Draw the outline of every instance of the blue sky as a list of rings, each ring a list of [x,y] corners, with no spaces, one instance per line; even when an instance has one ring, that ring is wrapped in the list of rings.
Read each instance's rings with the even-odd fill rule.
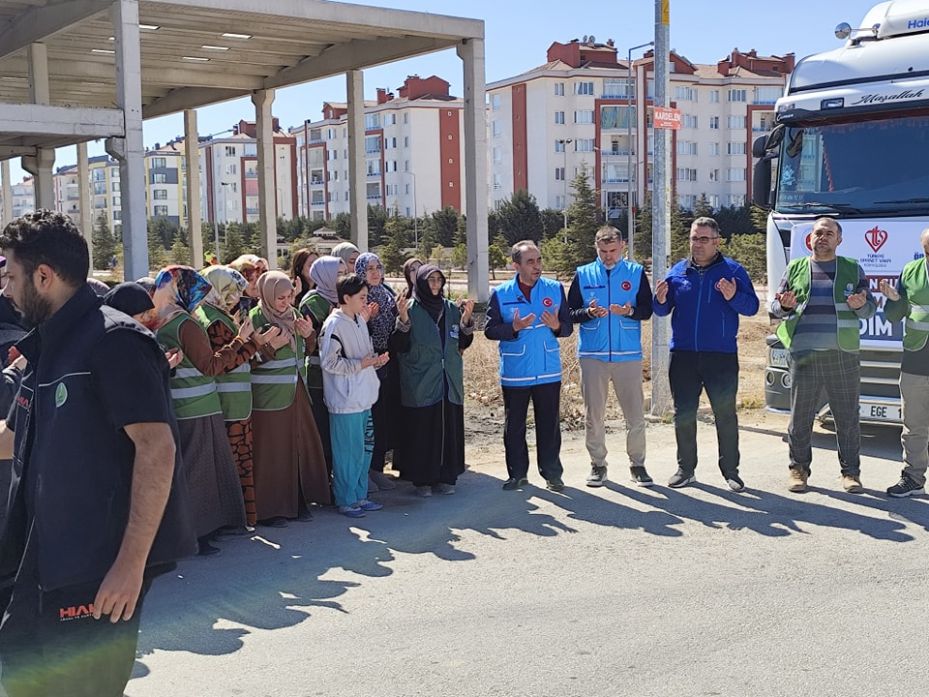
[[[490,82],[514,75],[545,62],[546,50],[553,41],[564,41],[593,34],[599,42],[612,38],[623,56],[628,47],[650,41],[654,33],[654,3],[649,0],[589,0],[576,5],[562,0],[369,0],[368,5],[480,18],[486,23],[486,79]],[[792,51],[799,57],[840,46],[832,31],[841,20],[856,26],[876,0],[852,0],[817,2],[810,0],[781,0],[773,4],[741,3],[721,3],[716,0],[671,0],[671,47],[695,63],[716,63],[736,47],[744,51],[754,48],[761,54],[784,54]],[[365,97],[374,98],[376,87],[398,88],[408,74],[438,75],[451,82],[453,95],[461,95],[461,62],[452,50],[365,70]],[[345,78],[340,76],[277,91],[273,112],[285,127],[320,118],[322,101],[345,99]],[[200,134],[217,133],[228,129],[240,119],[254,120],[251,102],[246,98],[198,110]],[[165,142],[184,132],[181,113],[145,122],[145,145]],[[60,149],[56,156],[56,167],[76,162],[75,148]],[[18,159],[11,162],[14,182],[22,178]],[[103,154],[102,143],[90,143],[90,156]]]

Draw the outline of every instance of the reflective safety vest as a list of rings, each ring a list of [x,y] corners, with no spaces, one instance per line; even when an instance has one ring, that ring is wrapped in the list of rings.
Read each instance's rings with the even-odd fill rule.
[[[842,351],[857,352],[860,347],[860,325],[859,318],[847,303],[848,297],[855,292],[859,278],[859,266],[856,260],[839,256],[836,260],[836,273],[833,285],[835,310],[837,321],[837,342]],[[809,300],[811,283],[811,257],[801,257],[790,262],[786,271],[789,289],[795,293],[797,304],[796,309],[779,324],[775,333],[784,346],[789,349],[793,335]]]
[[[927,262],[925,258],[911,261],[905,265],[900,277],[900,284],[905,290],[909,305],[908,311],[905,322],[905,332],[903,342],[904,349],[910,351],[918,351],[924,348],[929,337],[929,278],[927,278]]]
[[[170,381],[171,395],[176,418],[180,420],[199,418],[222,413],[221,407],[214,378],[203,374],[196,368],[185,353],[184,358],[174,371]],[[179,338],[180,328],[185,321],[191,321],[199,330],[205,332],[195,320],[186,312],[177,315],[158,330],[156,335],[159,342],[165,349],[177,348],[183,351]]]
[[[302,389],[306,389],[306,369],[303,338],[296,335],[296,352],[289,343],[277,350],[272,360],[261,362],[251,370],[251,378],[253,409],[257,411],[277,411],[286,409],[293,403],[298,383]],[[270,324],[257,305],[249,314],[256,331],[264,331]]]
[[[580,358],[589,358],[606,362],[622,362],[642,359],[641,336],[641,322],[626,316],[619,317],[610,313],[606,317],[589,319],[579,324],[578,354]],[[595,299],[601,308],[608,308],[613,304],[623,305],[628,303],[634,307],[642,275],[642,266],[634,262],[622,260],[609,272],[598,258],[593,262],[577,268],[577,281],[585,306]]]
[[[252,407],[251,368],[248,361],[234,369],[214,378],[223,414],[226,421],[235,421],[247,419],[251,415]],[[205,330],[218,321],[228,328],[233,334],[237,334],[238,328],[233,320],[227,314],[212,306],[204,303],[195,311],[194,316]]]

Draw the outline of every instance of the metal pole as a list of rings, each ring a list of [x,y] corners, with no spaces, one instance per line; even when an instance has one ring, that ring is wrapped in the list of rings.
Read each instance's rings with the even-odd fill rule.
[[[627,247],[629,259],[635,259],[634,244],[635,222],[633,212],[633,193],[638,163],[637,152],[635,166],[633,169],[632,155],[633,151],[632,140],[632,124],[634,108],[638,106],[637,101],[633,107],[633,96],[634,92],[632,76],[632,51],[655,45],[653,40],[630,48],[627,54],[627,85],[626,89],[627,107],[627,234]]]
[[[653,216],[652,261],[653,281],[656,285],[667,276],[667,259],[669,244],[669,230],[671,185],[669,161],[670,131],[666,129],[655,129],[654,188],[652,198]],[[651,415],[662,417],[670,412],[671,407],[668,377],[669,355],[668,341],[669,327],[668,318],[654,317],[652,324],[651,384],[652,388]],[[655,0],[655,50],[654,54],[655,106],[665,107],[669,105],[670,0]]]
[[[567,231],[568,227],[567,198],[567,169],[566,165],[567,161],[567,145],[573,142],[573,139],[559,139],[563,147],[563,217],[564,221],[563,226],[563,241],[566,245],[568,240],[568,235]]]
[[[408,172],[412,180],[413,215],[414,223],[414,234],[415,246],[418,250],[418,210],[416,194],[416,180],[414,172]]]

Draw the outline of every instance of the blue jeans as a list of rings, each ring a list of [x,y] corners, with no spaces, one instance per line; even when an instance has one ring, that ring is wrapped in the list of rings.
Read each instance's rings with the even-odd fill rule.
[[[345,414],[337,413],[330,413],[330,429],[333,463],[333,484],[335,503],[339,506],[350,506],[367,498],[368,484],[368,474],[373,450],[374,438],[373,426],[370,409],[362,412]]]

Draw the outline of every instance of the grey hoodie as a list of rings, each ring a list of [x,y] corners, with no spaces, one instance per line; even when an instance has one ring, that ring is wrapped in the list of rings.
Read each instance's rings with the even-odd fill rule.
[[[320,359],[323,376],[323,388],[324,400],[330,413],[341,414],[359,413],[369,409],[377,401],[380,383],[374,367],[361,368],[362,359],[375,354],[365,321],[358,317],[353,319],[344,314],[341,309],[337,309],[328,316],[323,325],[320,338]]]

